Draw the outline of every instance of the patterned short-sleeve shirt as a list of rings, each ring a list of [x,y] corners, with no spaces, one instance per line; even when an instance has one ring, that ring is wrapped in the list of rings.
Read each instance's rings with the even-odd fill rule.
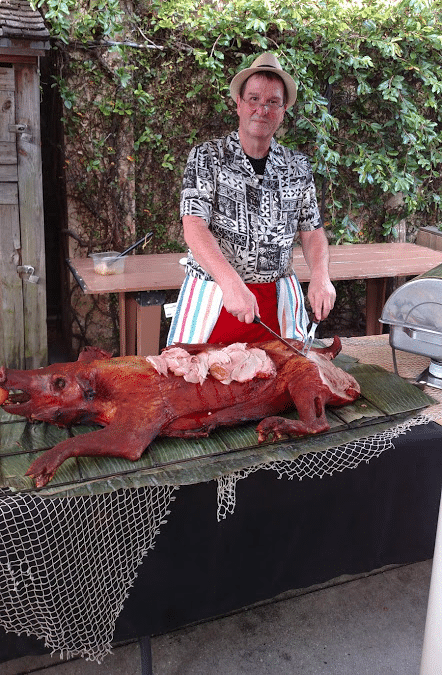
[[[205,220],[219,244],[224,255],[246,283],[260,283],[271,282],[292,273],[291,259],[297,230],[310,231],[322,226],[311,167],[308,158],[302,153],[286,148],[272,139],[264,174],[262,180],[257,176],[241,146],[238,132],[234,131],[226,137],[206,142],[193,148],[189,156],[183,179],[180,209],[181,217],[185,215],[199,216]],[[188,252],[187,274],[203,279],[212,280]]]

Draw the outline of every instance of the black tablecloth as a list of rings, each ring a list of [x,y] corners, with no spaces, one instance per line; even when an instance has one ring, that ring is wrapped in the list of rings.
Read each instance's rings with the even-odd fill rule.
[[[237,483],[235,512],[219,523],[216,519],[216,482],[180,487],[168,519],[157,538],[154,550],[148,553],[116,625],[115,642],[169,631],[193,622],[222,615],[287,591],[319,584],[344,574],[364,573],[391,564],[413,563],[431,558],[433,554],[442,482],[442,427],[435,423],[415,427],[393,441],[395,446],[367,464],[322,478],[278,479],[276,472],[261,469]],[[45,651],[39,640],[0,631],[0,661]]]

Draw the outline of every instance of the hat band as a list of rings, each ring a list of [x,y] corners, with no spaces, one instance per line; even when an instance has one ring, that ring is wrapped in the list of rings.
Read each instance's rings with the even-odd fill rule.
[[[263,65],[256,66],[259,68],[261,67],[266,68],[272,68],[276,69],[276,66],[263,64]]]

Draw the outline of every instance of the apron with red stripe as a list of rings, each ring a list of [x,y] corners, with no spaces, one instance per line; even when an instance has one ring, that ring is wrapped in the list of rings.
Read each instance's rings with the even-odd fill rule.
[[[235,342],[254,342],[270,339],[268,331],[258,324],[245,324],[228,313],[223,307],[221,289],[216,283],[187,275],[180,290],[175,314],[172,320],[167,341],[168,346],[175,343],[201,343],[212,342],[228,344]],[[302,290],[296,275],[282,278],[273,283],[263,284],[246,284],[257,297],[261,320],[286,338],[305,340],[307,329],[308,318],[305,309]]]

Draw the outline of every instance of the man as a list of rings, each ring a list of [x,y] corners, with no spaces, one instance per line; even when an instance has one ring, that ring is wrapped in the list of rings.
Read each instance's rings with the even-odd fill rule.
[[[178,300],[176,313],[171,325],[168,342],[251,342],[269,339],[270,335],[261,325],[253,322],[256,316],[286,338],[305,339],[307,320],[301,288],[291,266],[294,238],[298,230],[304,256],[312,274],[307,294],[316,319],[325,319],[334,305],[335,291],[329,277],[328,243],[322,226],[310,164],[305,156],[276,143],[273,136],[283,121],[284,113],[296,101],[296,85],[290,75],[283,70],[274,54],[263,54],[254,60],[251,67],[239,72],[231,82],[230,93],[237,106],[239,129],[226,137],[204,143],[191,150],[184,176],[180,208],[185,240],[189,247],[186,275]]]

